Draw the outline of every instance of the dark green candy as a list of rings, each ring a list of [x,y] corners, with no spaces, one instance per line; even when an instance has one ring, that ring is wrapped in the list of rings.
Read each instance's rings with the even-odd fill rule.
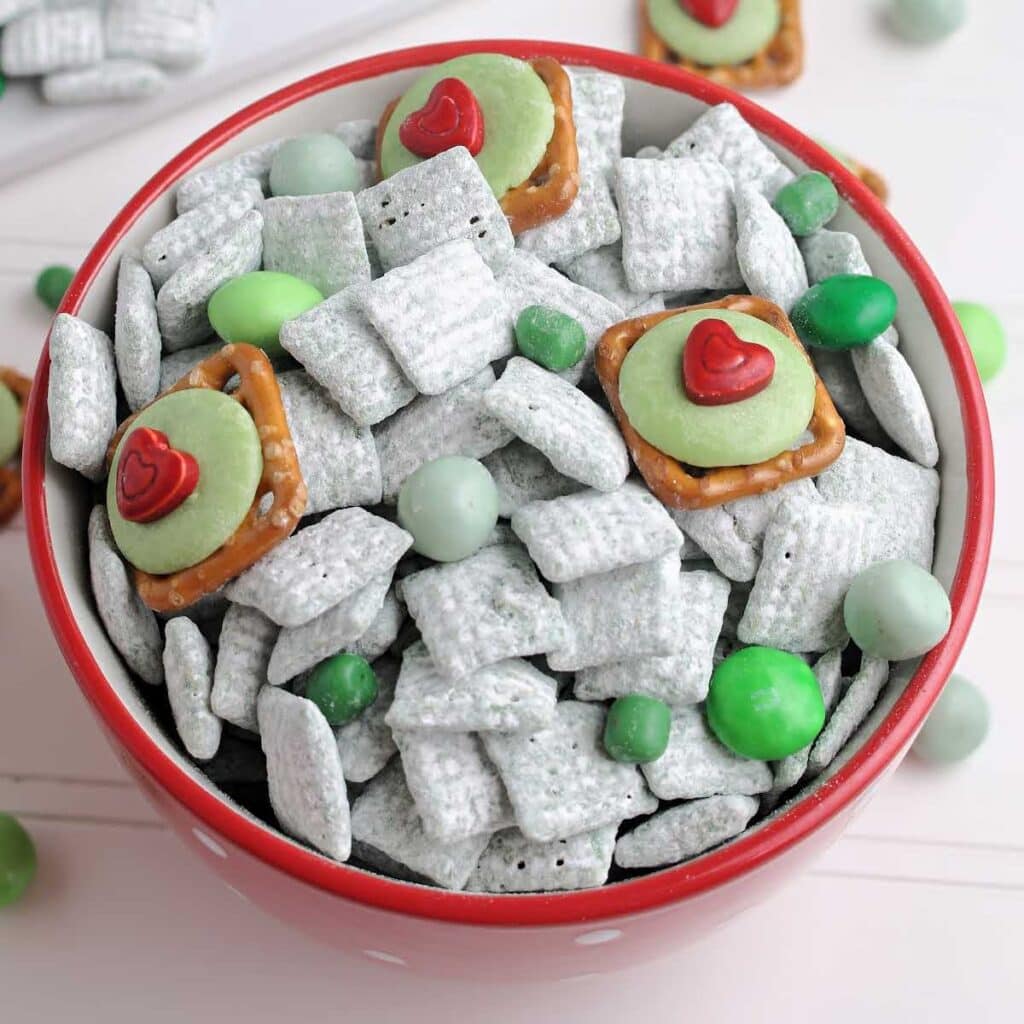
[[[671,713],[669,707],[661,700],[638,694],[632,694],[616,699],[607,715],[604,736],[604,745],[608,754],[616,761],[630,763],[648,763],[661,757],[667,749],[671,725]]]
[[[586,350],[586,337],[582,325],[573,317],[549,307],[536,305],[525,308],[519,315],[515,325],[516,340],[521,354],[532,361],[553,371],[563,371],[573,366],[583,358]]]
[[[777,649],[753,646],[735,652],[719,664],[712,677],[706,707],[708,723],[721,742],[738,755],[759,760],[779,760],[809,745],[822,729],[825,719],[825,707],[815,675],[801,658]]]
[[[773,206],[786,223],[794,236],[802,237],[812,234],[826,225],[837,214],[839,201],[838,193],[830,178],[820,172],[814,171],[802,175],[781,189],[773,200]]]
[[[16,819],[8,814],[0,812],[0,907],[10,905],[19,900],[35,876],[37,865],[36,851],[32,839]]]
[[[74,276],[75,271],[70,267],[62,265],[51,265],[42,270],[37,277],[35,284],[35,291],[37,296],[49,309],[56,311],[60,305]]]
[[[897,309],[897,297],[891,286],[881,279],[865,275],[837,275],[826,279],[809,289],[793,307],[790,319],[801,340],[806,344],[834,350],[844,350],[868,344],[886,331],[893,324]]]
[[[318,706],[331,726],[340,726],[354,719],[375,701],[378,693],[378,682],[372,667],[365,659],[357,655],[345,653],[334,656],[320,663],[309,678],[305,696]]]

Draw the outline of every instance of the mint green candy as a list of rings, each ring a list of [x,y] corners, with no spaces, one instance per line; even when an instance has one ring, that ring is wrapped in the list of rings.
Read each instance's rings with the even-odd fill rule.
[[[859,574],[847,590],[843,610],[845,623],[852,639],[864,653],[890,661],[902,661],[923,655],[941,641],[948,631],[951,620],[951,608],[947,594],[937,579],[915,563],[905,560],[894,560],[874,564]]]
[[[259,347],[271,355],[282,354],[278,335],[282,324],[301,315],[323,301],[323,295],[311,284],[286,272],[254,271],[230,280],[215,291],[208,302],[208,317],[215,331],[225,342],[244,342]]]
[[[35,284],[35,291],[38,298],[52,311],[56,311],[60,305],[74,277],[75,271],[70,267],[63,265],[51,265],[42,270],[37,277]]]
[[[627,763],[648,763],[656,760],[664,754],[669,742],[671,726],[671,710],[663,701],[645,695],[631,694],[616,699],[607,713],[603,742],[606,752],[616,761]]]
[[[990,309],[980,304],[966,301],[956,301],[953,305],[974,357],[979,376],[986,383],[995,377],[1004,366],[1007,356],[1007,340],[1005,331],[1000,321]]]
[[[742,64],[766,48],[778,32],[781,18],[779,0],[740,0],[732,17],[718,28],[705,25],[684,11],[678,0],[647,0],[648,17],[654,31],[673,51],[696,63],[710,66]]]
[[[839,201],[838,193],[831,179],[821,172],[813,171],[802,175],[782,188],[776,195],[773,205],[795,237],[802,237],[812,234],[826,225],[837,214]]]
[[[116,492],[117,471],[123,447],[132,430],[127,431],[116,451],[108,481],[106,503],[112,531],[117,546],[132,565],[147,572],[161,575],[176,572],[202,561],[224,544],[240,525],[251,508],[263,469],[261,442],[254,421],[241,404],[226,394],[206,388],[191,388],[166,395],[141,412],[133,423],[133,428],[150,427],[165,433],[172,448],[192,454],[199,464],[199,481],[193,493],[167,516],[146,524],[125,520],[118,510]]]
[[[344,142],[334,134],[316,133],[301,136],[284,142],[273,155],[270,170],[270,188],[273,196],[301,196],[346,191],[357,191],[362,185],[360,173],[354,156]]]
[[[834,350],[844,350],[868,344],[886,331],[893,324],[897,310],[897,295],[888,283],[873,276],[848,274],[830,277],[813,286],[800,298],[791,311],[790,320],[799,337],[806,344]]]
[[[28,833],[13,816],[0,811],[0,907],[12,905],[20,899],[34,878],[37,870],[37,856],[34,844]]]
[[[21,446],[21,437],[22,411],[19,401],[12,391],[0,381],[0,466],[4,466],[18,454]]]
[[[990,720],[989,706],[982,692],[970,680],[955,674],[950,677],[912,746],[913,753],[922,759],[934,763],[947,764],[963,760],[976,750],[987,736]]]
[[[966,0],[892,0],[889,10],[890,22],[898,33],[907,40],[918,43],[930,43],[940,41],[958,30],[966,22],[967,12]]]
[[[515,322],[515,334],[520,354],[551,371],[563,371],[577,364],[584,356],[586,349],[586,336],[582,325],[575,319],[567,314],[549,307],[535,305],[523,309]]]
[[[354,719],[376,700],[378,693],[378,680],[372,667],[363,657],[349,653],[343,653],[327,659],[319,664],[310,675],[305,692],[305,697],[318,706],[331,726],[338,727]]]
[[[414,550],[438,562],[453,562],[466,558],[482,548],[493,531],[498,519],[498,493],[493,478],[485,466],[477,460],[460,456],[445,456],[424,464],[406,479],[399,492],[397,509],[399,524],[414,537]]]

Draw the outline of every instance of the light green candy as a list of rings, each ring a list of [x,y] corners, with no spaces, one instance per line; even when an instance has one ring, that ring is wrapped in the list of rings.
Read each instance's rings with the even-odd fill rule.
[[[649,20],[654,31],[673,51],[697,63],[711,66],[740,64],[750,59],[767,46],[779,30],[781,15],[779,0],[740,0],[734,15],[722,27],[714,28],[703,24],[685,12],[677,0],[647,0]]]
[[[4,384],[0,382],[0,466],[4,465],[13,459],[17,454],[21,445],[21,433],[22,413],[20,404],[12,391]]]
[[[341,139],[331,134],[319,133],[301,136],[287,141],[280,146],[273,156],[270,171],[270,188],[273,196],[300,196],[359,190],[361,183],[360,174],[353,154]]]
[[[1005,331],[1000,321],[990,309],[978,303],[957,300],[953,305],[974,357],[979,376],[986,383],[995,377],[1004,366],[1007,355],[1007,341]]]
[[[937,42],[949,36],[963,25],[967,16],[967,0],[892,0],[889,11],[890,21],[897,32],[907,40],[919,43]]]
[[[965,759],[981,745],[988,733],[990,718],[989,706],[982,692],[965,677],[955,674],[950,677],[912,746],[913,753],[925,760],[934,763],[952,763]]]
[[[729,310],[684,312],[653,327],[633,346],[623,362],[619,382],[619,399],[631,424],[645,440],[664,453],[692,466],[707,468],[754,464],[773,457],[791,446],[805,430],[813,412],[815,396],[815,375],[802,351],[785,335],[755,317]],[[698,322],[710,318],[725,320],[742,340],[768,347],[775,356],[775,375],[767,388],[746,400],[719,406],[698,405],[690,401],[683,387],[682,354],[689,334]]]
[[[406,117],[424,106],[434,86],[444,78],[458,78],[472,90],[481,108],[485,129],[485,142],[475,159],[497,198],[528,179],[543,157],[554,131],[554,105],[546,85],[528,63],[511,57],[493,54],[474,54],[456,58],[431,68],[404,95],[390,118],[381,144],[381,170],[384,178],[421,162],[421,158],[403,146],[399,138],[399,129]]]
[[[243,521],[252,504],[263,469],[262,449],[256,426],[248,412],[230,396],[206,388],[191,388],[165,396],[139,414],[132,427],[151,427],[166,434],[172,448],[191,453],[199,463],[199,480],[196,489],[180,506],[165,517],[150,523],[128,522],[119,513],[116,497],[117,470],[124,445],[132,431],[128,431],[116,451],[107,487],[107,510],[115,542],[127,560],[139,569],[158,575],[173,573],[200,562],[222,546]]]
[[[271,355],[281,355],[279,335],[282,324],[301,315],[323,301],[323,295],[311,284],[287,273],[267,271],[254,271],[229,280],[213,294],[208,303],[208,317],[216,333],[226,342],[244,342],[259,347]]]

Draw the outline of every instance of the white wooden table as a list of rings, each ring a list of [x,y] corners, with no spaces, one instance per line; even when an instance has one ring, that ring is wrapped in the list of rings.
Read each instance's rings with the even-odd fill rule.
[[[77,1020],[124,1022],[309,1019],[317,1016],[384,1021],[615,1021],[640,1011],[648,1021],[864,1021],[1015,1020],[1022,991],[1020,953],[1024,945],[1024,770],[1020,739],[1024,694],[1014,656],[1024,604],[1024,489],[1014,471],[1024,433],[1024,352],[1019,240],[1024,234],[1019,195],[1022,7],[1005,3],[977,3],[970,26],[944,48],[908,51],[879,29],[873,4],[808,0],[809,69],[798,85],[764,101],[781,114],[884,169],[892,183],[896,211],[954,295],[993,303],[1006,319],[1014,342],[1009,369],[988,391],[1002,473],[996,545],[990,583],[960,668],[987,688],[994,709],[993,735],[971,762],[943,772],[905,763],[847,834],[807,877],[705,942],[651,966],[610,977],[514,988],[431,982],[379,964],[347,961],[270,921],[196,865],[136,793],[90,719],[41,615],[18,525],[0,539],[0,807],[20,814],[38,841],[41,866],[37,884],[22,905],[0,914],[0,1018],[11,1023]],[[134,188],[201,130],[256,96],[322,66],[393,47],[457,37],[530,36],[632,48],[632,0],[479,0],[451,6],[230,93],[0,190],[0,362],[32,368],[48,321],[31,294],[31,277],[43,263],[77,260]]]

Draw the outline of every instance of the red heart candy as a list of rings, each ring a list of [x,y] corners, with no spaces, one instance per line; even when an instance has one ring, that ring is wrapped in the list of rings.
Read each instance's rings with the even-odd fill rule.
[[[722,405],[737,402],[750,397],[767,388],[773,378],[775,367],[775,355],[766,347],[740,339],[726,321],[710,318],[700,321],[690,332],[683,352],[682,371],[684,388],[690,400],[697,405]]]
[[[483,147],[485,134],[483,113],[473,91],[458,78],[446,78],[436,83],[423,107],[407,116],[400,126],[399,139],[404,146],[418,156],[428,158],[458,146],[465,146],[474,157]]]
[[[712,28],[720,28],[732,18],[739,4],[739,0],[679,0],[680,5],[684,12],[703,24]]]
[[[181,505],[196,488],[199,478],[199,465],[191,454],[171,448],[167,436],[162,432],[151,428],[139,427],[130,434],[124,444],[117,469],[116,492],[117,507],[123,518],[131,522],[148,523],[164,517]]]

